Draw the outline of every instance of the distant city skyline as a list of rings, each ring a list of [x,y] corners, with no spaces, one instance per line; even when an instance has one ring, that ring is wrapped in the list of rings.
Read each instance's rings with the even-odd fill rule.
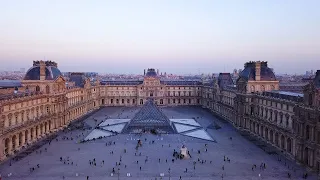
[[[232,73],[234,69],[243,69],[244,62],[251,61],[268,61],[269,67],[273,68],[276,74],[303,74],[307,71],[320,69],[320,13],[318,9],[320,1],[316,0],[285,0],[281,1],[275,0],[265,1],[245,0],[241,1],[231,0],[222,1],[206,0],[175,0],[149,1],[145,0],[127,1],[123,0],[115,1],[98,0],[94,1],[79,0],[57,1],[42,1],[38,0],[30,1],[15,0],[0,2],[0,59],[1,65],[0,70],[17,70],[31,67],[33,60],[45,59],[56,61],[61,71],[77,71],[109,73],[143,74],[143,69],[152,68],[158,69],[162,72],[182,74],[191,74],[228,72]]]

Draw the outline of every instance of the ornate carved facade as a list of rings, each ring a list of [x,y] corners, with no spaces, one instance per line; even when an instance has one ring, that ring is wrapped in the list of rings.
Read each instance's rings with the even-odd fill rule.
[[[25,92],[7,96],[0,101],[0,160],[4,160],[15,153],[48,135],[65,127],[71,122],[91,111],[103,106],[136,106],[143,105],[148,98],[153,98],[155,103],[160,106],[201,105],[232,124],[237,129],[248,132],[273,146],[281,151],[288,157],[296,160],[314,170],[319,170],[320,123],[319,103],[320,73],[318,72],[314,82],[306,86],[304,95],[278,91],[279,83],[266,62],[250,62],[245,64],[245,68],[234,85],[230,73],[220,73],[219,77],[208,82],[192,81],[170,81],[160,79],[154,69],[149,69],[143,80],[129,81],[101,81],[91,82],[80,73],[74,73],[70,80],[74,83],[68,82],[61,76],[56,63],[50,62],[36,61],[33,66],[27,73],[18,92]]]

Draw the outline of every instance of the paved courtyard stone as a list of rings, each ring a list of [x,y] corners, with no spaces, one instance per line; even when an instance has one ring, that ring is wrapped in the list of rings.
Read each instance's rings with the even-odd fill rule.
[[[199,107],[162,107],[161,111],[170,119],[195,119],[202,127],[216,142],[194,138],[179,134],[164,134],[160,135],[144,134],[120,134],[91,141],[80,143],[92,130],[76,130],[61,132],[56,139],[37,150],[19,161],[8,161],[0,165],[0,173],[3,179],[16,180],[86,180],[88,175],[89,180],[156,180],[164,179],[179,180],[203,180],[221,179],[230,180],[255,180],[265,179],[269,180],[288,179],[288,173],[292,174],[290,179],[303,179],[302,175],[306,172],[303,168],[277,155],[270,155],[239,134],[230,124],[218,119],[209,112]],[[135,113],[140,109],[136,107],[105,107],[83,121],[93,129],[107,118],[114,119],[129,119],[134,117]],[[173,157],[174,150],[179,152],[182,145],[186,146],[190,153],[191,157],[187,159],[177,159]],[[219,125],[220,129],[206,128],[214,122]],[[142,146],[136,150],[137,141],[142,140]],[[313,173],[307,178],[313,180],[317,179]],[[265,167],[261,166],[265,162]]]

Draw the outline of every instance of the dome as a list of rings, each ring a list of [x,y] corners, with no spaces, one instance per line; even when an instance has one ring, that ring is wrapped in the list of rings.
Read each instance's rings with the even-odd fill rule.
[[[58,68],[56,67],[56,63],[50,61],[46,61],[45,64],[45,80],[54,80],[60,76],[62,76],[62,74]],[[40,80],[40,63],[39,61],[35,61],[33,66],[27,72],[24,78],[24,80]]]
[[[157,77],[157,73],[156,73],[155,69],[151,69],[153,68],[149,69],[148,68],[146,75],[148,77]]]
[[[245,67],[243,71],[239,74],[239,78],[244,78],[244,79],[253,81],[256,80],[256,63],[259,63],[257,62],[249,62],[245,64]],[[268,67],[267,62],[261,62],[260,79],[262,81],[276,81],[276,78],[274,73],[272,69]]]

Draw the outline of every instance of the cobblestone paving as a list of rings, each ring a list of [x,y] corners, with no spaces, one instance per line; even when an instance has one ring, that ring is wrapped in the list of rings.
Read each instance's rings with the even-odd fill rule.
[[[205,129],[215,121],[222,128],[217,130],[207,129],[208,132],[218,143],[189,137],[177,134],[157,136],[146,134],[141,136],[137,135],[122,134],[93,141],[79,144],[78,141],[84,138],[91,130],[85,131],[76,130],[69,132],[61,132],[58,137],[58,141],[54,140],[49,144],[43,146],[35,152],[16,162],[12,161],[8,161],[1,165],[0,169],[3,179],[18,180],[59,180],[65,178],[65,180],[86,180],[88,175],[90,180],[114,180],[118,179],[125,180],[140,180],[161,179],[159,174],[164,173],[163,179],[167,179],[176,180],[180,179],[187,180],[200,180],[223,179],[227,180],[262,179],[287,179],[288,173],[291,173],[293,179],[302,179],[303,169],[293,163],[287,162],[282,158],[281,163],[276,155],[269,155],[246,139],[238,134],[230,125],[217,119],[208,112],[200,108],[192,107],[168,107],[160,109],[170,118],[188,118],[199,117],[198,122]],[[86,123],[93,127],[103,120],[104,120],[107,114],[110,118],[132,118],[139,108],[123,108],[109,107],[101,110],[85,120]],[[178,151],[183,144],[188,148],[192,157],[190,159],[182,160],[176,159],[172,162],[174,148]],[[137,139],[142,139],[143,145],[136,151],[135,147],[137,143]],[[260,170],[260,163],[266,163],[266,169]],[[89,160],[93,161],[94,157],[96,165],[90,165]],[[315,175],[309,175],[308,179],[316,179]],[[230,159],[230,162],[224,160],[224,156]],[[112,176],[110,176],[114,167],[115,171]],[[257,167],[251,170],[254,163]],[[131,177],[127,177],[127,173],[130,173]],[[31,172],[30,171],[34,166],[35,170]],[[193,164],[196,161],[195,170]],[[106,146],[110,141],[112,144]],[[64,140],[67,136],[69,140]],[[120,162],[120,166],[115,164]],[[232,136],[232,140],[228,139]],[[204,163],[200,163],[203,159]]]

